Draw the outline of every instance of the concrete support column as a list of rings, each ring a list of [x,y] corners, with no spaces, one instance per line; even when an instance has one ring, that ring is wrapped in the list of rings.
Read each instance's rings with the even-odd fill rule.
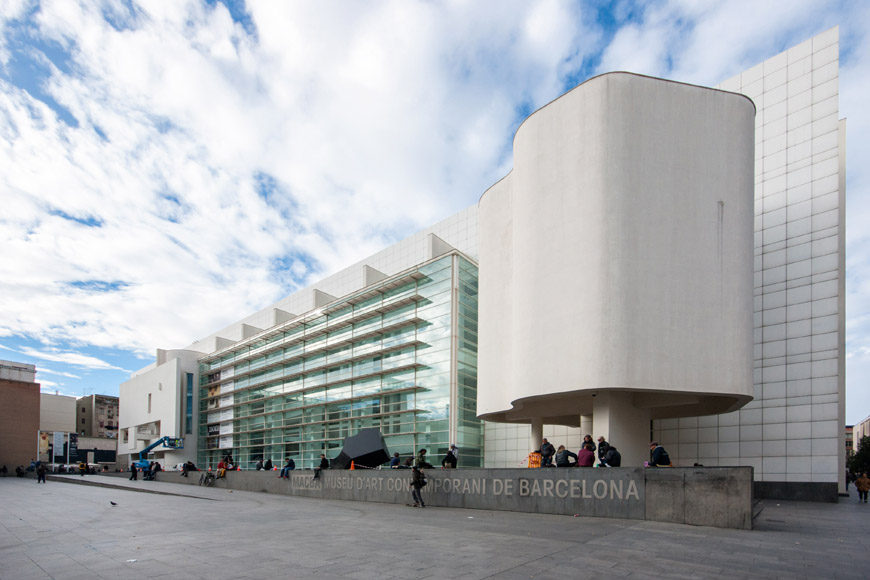
[[[531,445],[530,449],[533,451],[541,448],[543,436],[543,423],[542,419],[532,419],[531,426]]]
[[[593,441],[598,437],[593,433],[593,415],[580,415],[580,428],[582,435],[588,434],[593,436]]]
[[[641,466],[649,457],[649,436],[650,414],[649,409],[641,409],[634,406],[632,402],[632,394],[628,392],[608,391],[599,392],[593,400],[593,437],[597,440],[598,436],[604,436],[607,441],[618,449],[622,457],[622,467],[634,467]]]

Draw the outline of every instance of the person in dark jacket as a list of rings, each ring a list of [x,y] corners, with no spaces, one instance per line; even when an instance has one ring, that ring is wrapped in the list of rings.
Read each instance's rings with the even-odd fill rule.
[[[181,475],[187,478],[190,471],[197,471],[195,464],[189,460],[182,465],[182,471]]]
[[[46,483],[46,473],[47,469],[43,463],[40,463],[36,469],[37,477],[37,483]]]
[[[553,467],[553,458],[555,454],[556,450],[554,446],[546,438],[542,438],[542,444],[540,450],[538,450],[542,457],[541,462],[541,467]]]
[[[320,472],[325,469],[329,469],[329,462],[324,453],[320,455],[321,458],[319,467],[315,469],[314,474],[314,479],[320,479]]]
[[[556,467],[573,467],[577,465],[578,456],[572,452],[567,450],[564,445],[560,445],[555,456]],[[572,457],[574,461],[571,461]]]
[[[672,464],[667,451],[655,441],[650,443],[650,460],[648,466],[651,467],[671,467]]]
[[[138,470],[135,464],[131,464],[131,475],[128,480],[131,480],[136,481],[138,478]]]
[[[412,478],[410,484],[412,496],[414,502],[413,507],[417,507],[426,508],[422,498],[421,491],[422,487],[426,485],[425,477],[421,469],[416,466],[412,467]]]
[[[609,445],[601,465],[607,467],[621,467],[621,455],[615,447],[611,445]]]
[[[390,462],[389,466],[391,469],[395,469],[399,468],[401,461],[399,452],[395,452],[393,456],[390,460]]]
[[[581,445],[581,449],[587,446],[591,446],[591,451],[594,453],[596,449],[596,446],[591,435],[590,434],[586,434],[583,441]]]
[[[263,469],[267,471],[271,471],[272,470],[274,466],[272,461],[271,458],[267,458],[264,464],[263,465]]]
[[[859,502],[868,503],[868,491],[870,491],[870,480],[866,473],[862,473],[855,481],[855,486],[859,494],[858,499]]]
[[[609,444],[603,436],[599,436],[598,441],[597,454],[599,463],[603,463]]]
[[[415,466],[421,469],[431,469],[433,466],[428,462],[426,457],[427,451],[426,449],[421,449],[418,453],[414,462]]]
[[[281,469],[279,477],[282,478],[289,479],[290,471],[295,470],[295,462],[292,458],[288,457],[285,464]]]
[[[455,445],[451,445],[447,452],[442,460],[442,469],[456,469],[458,462],[457,456],[455,450]]]

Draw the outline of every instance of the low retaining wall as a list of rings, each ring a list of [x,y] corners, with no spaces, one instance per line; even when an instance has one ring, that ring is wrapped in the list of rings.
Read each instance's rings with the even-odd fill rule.
[[[424,501],[431,506],[512,511],[659,521],[729,528],[752,529],[752,467],[724,467],[716,468],[506,469],[425,470],[428,484],[423,490]],[[315,498],[394,503],[410,503],[411,470],[386,470],[323,471],[319,480],[314,480],[312,470],[293,471],[289,479],[280,479],[277,472],[236,471],[227,473],[227,479],[216,481],[216,487]],[[187,479],[172,471],[158,474],[159,481],[198,484],[200,473],[192,471]]]

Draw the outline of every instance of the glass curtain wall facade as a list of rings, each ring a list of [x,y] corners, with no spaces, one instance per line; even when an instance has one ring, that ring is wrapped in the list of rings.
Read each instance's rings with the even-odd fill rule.
[[[391,453],[399,452],[404,459],[424,447],[435,464],[454,441],[460,448],[460,466],[479,467],[483,465],[483,425],[476,417],[477,369],[477,265],[460,253],[452,252],[390,277],[200,360],[199,465],[213,467],[229,451],[242,468],[252,468],[261,457],[279,463],[292,456],[298,468],[314,468],[323,452],[329,459],[339,454],[344,439],[364,428],[379,427]]]

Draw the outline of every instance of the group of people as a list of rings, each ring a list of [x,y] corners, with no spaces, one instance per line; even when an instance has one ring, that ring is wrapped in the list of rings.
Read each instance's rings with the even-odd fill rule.
[[[541,467],[593,467],[597,458],[599,467],[621,467],[621,455],[615,446],[608,443],[603,436],[599,436],[597,446],[591,435],[586,434],[579,450],[576,454],[568,450],[564,445],[560,445],[557,450],[547,438],[543,438],[541,448],[537,451],[541,456]]]
[[[432,469],[433,465],[428,461],[427,450],[424,448],[419,450],[415,456],[410,456],[403,463],[398,452],[394,454],[390,461],[389,466],[392,469],[410,469],[416,467],[420,469]],[[455,444],[451,444],[441,462],[442,469],[453,469],[457,468],[458,462],[458,449]]]
[[[601,435],[595,444],[591,435],[586,434],[579,450],[576,454],[561,445],[557,448],[545,438],[543,438],[541,448],[536,452],[541,454],[541,467],[594,467],[597,458],[598,467],[621,467],[621,455],[615,446],[611,444]],[[668,467],[672,465],[667,451],[657,442],[650,442],[650,460],[646,463],[646,467]]]
[[[143,480],[155,480],[157,473],[164,470],[158,461],[153,461],[148,464],[148,466],[141,469]],[[129,480],[135,481],[138,480],[138,474],[140,470],[135,463],[131,463],[130,470],[131,474]]]

